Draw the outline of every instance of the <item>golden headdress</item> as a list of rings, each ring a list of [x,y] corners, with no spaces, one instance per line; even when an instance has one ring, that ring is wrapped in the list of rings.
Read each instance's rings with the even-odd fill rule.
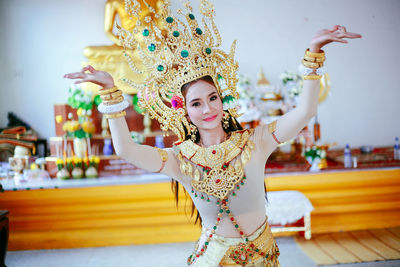
[[[193,10],[188,1],[184,3],[186,14],[180,9],[176,12],[185,18],[187,24],[172,14],[169,1],[165,0],[158,14],[144,0],[143,2],[156,18],[163,22],[159,28],[150,16],[145,19],[145,23],[141,26],[139,20],[136,28],[131,32],[119,27],[119,37],[125,49],[137,49],[142,62],[141,66],[135,65],[127,52],[125,54],[131,69],[135,72],[146,76],[144,84],[137,84],[130,80],[122,79],[139,91],[139,105],[147,110],[152,118],[158,120],[163,131],[172,130],[178,137],[180,141],[184,140],[190,126],[185,116],[186,114],[184,99],[181,89],[184,84],[205,76],[211,76],[223,103],[224,108],[234,117],[238,117],[236,110],[236,100],[239,96],[236,90],[238,64],[234,59],[236,40],[232,44],[229,55],[220,49],[221,38],[213,18],[215,14],[214,7],[211,3],[205,0],[200,0],[200,12],[202,16],[202,26],[193,14]],[[128,13],[136,17],[140,16],[141,8],[138,0],[125,0],[125,7]],[[209,24],[213,31],[215,39],[210,29]],[[144,40],[139,44],[138,39]]]

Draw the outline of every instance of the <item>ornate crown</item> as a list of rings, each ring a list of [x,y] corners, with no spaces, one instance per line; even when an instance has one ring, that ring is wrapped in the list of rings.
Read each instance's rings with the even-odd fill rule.
[[[215,14],[213,5],[205,0],[200,0],[200,12],[203,16],[201,27],[188,1],[183,4],[188,13],[184,13],[180,8],[177,12],[185,18],[186,24],[171,13],[169,1],[164,1],[159,13],[155,13],[154,9],[143,0],[150,12],[154,13],[154,17],[163,23],[157,23],[160,27],[148,16],[142,26],[138,19],[137,27],[131,32],[119,27],[119,37],[125,49],[137,50],[141,60],[141,66],[135,65],[131,56],[125,52],[124,54],[132,70],[137,73],[145,76],[143,84],[138,84],[126,79],[122,80],[139,90],[139,105],[147,110],[151,118],[159,120],[162,131],[172,130],[178,137],[180,141],[184,140],[190,126],[185,116],[186,114],[184,98],[181,91],[182,86],[189,82],[205,76],[211,76],[223,103],[224,108],[234,117],[238,117],[236,110],[236,100],[239,96],[236,90],[238,64],[234,59],[236,41],[234,41],[228,54],[218,48],[221,44],[221,38],[213,18]],[[128,13],[136,17],[140,15],[140,3],[136,0],[125,0],[125,7]],[[208,25],[211,25],[215,38],[212,33]]]

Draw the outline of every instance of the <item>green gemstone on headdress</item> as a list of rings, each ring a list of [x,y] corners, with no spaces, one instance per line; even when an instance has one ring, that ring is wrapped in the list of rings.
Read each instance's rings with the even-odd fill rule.
[[[206,48],[205,51],[207,54],[211,54],[212,51],[211,48]]]
[[[173,18],[171,17],[167,17],[166,20],[167,23],[172,23],[173,22]]]
[[[188,57],[189,53],[187,50],[182,50],[181,52],[181,56],[185,58]]]
[[[179,37],[180,34],[179,31],[174,31],[173,34],[174,37]]]
[[[148,47],[149,51],[153,52],[154,50],[155,52],[156,46],[154,44],[150,44]]]
[[[149,36],[149,30],[148,29],[144,29],[142,34],[144,34],[142,35],[146,37]]]
[[[193,14],[189,14],[189,18],[192,20],[196,19],[195,18],[195,16]]]
[[[218,79],[222,79],[222,77],[219,73],[218,75]]]
[[[161,72],[164,70],[164,66],[162,65],[158,65],[157,69],[160,73]]]
[[[199,36],[200,35],[203,33],[201,29],[200,28],[196,28],[196,32]]]
[[[224,103],[228,103],[234,100],[235,99],[232,95],[228,95],[224,97],[222,101]]]

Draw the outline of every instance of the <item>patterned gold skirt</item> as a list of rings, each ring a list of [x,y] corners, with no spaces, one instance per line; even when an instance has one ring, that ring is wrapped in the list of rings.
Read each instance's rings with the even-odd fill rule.
[[[205,253],[194,262],[191,266],[196,267],[239,266],[254,267],[281,267],[278,259],[279,253],[278,247],[267,222],[266,222],[251,235],[247,237],[250,242],[243,242],[243,238],[228,238],[220,236],[214,234]],[[208,230],[203,227],[202,236],[208,235],[209,230]]]

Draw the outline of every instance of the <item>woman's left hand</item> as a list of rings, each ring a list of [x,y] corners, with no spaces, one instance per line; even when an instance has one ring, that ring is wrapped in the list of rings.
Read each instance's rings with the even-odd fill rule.
[[[310,51],[313,52],[320,52],[320,49],[327,44],[333,42],[347,43],[349,42],[343,38],[345,38],[354,39],[363,37],[360,34],[348,32],[344,26],[336,25],[331,29],[324,29],[320,31],[317,32],[313,37],[310,44]]]

